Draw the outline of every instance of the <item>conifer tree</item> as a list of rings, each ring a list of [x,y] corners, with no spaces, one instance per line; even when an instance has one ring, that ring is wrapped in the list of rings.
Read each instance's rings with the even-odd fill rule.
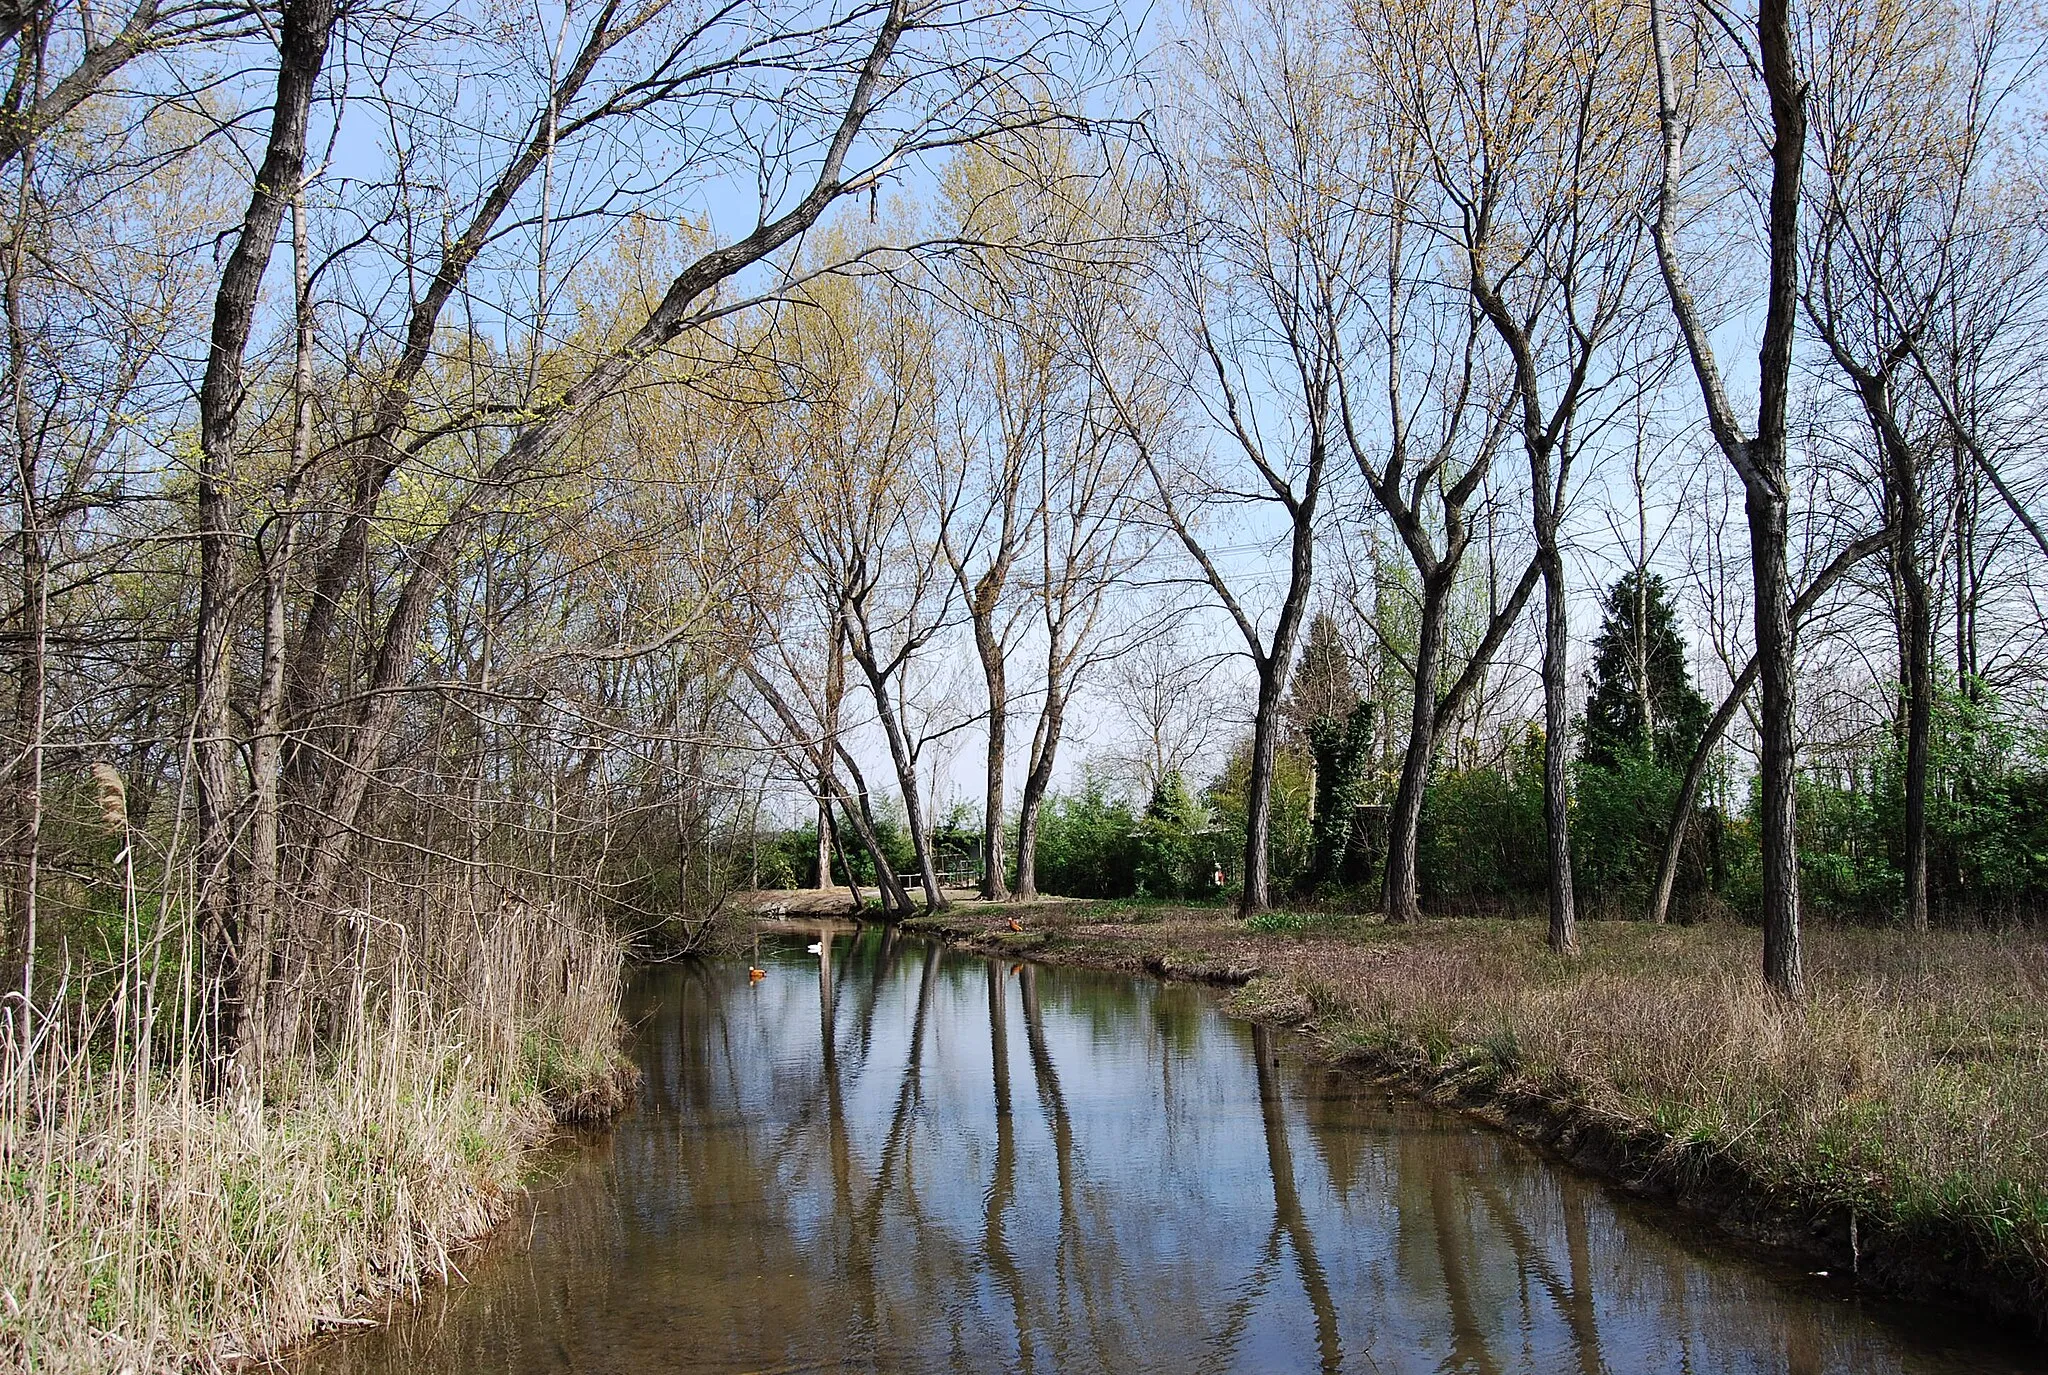
[[[1293,745],[1310,746],[1317,721],[1327,719],[1340,725],[1347,720],[1361,696],[1354,672],[1351,655],[1335,616],[1321,611],[1311,619],[1305,643],[1294,670],[1289,697],[1284,710]]]
[[[1610,768],[1622,757],[1647,753],[1657,761],[1673,766],[1689,757],[1709,715],[1707,704],[1692,685],[1685,661],[1685,649],[1662,577],[1637,569],[1623,576],[1610,588],[1604,600],[1602,624],[1594,641],[1594,662],[1584,723],[1582,756],[1587,763]]]

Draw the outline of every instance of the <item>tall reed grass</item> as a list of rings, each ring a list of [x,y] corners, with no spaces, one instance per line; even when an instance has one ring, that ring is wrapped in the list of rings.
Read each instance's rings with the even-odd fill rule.
[[[300,1034],[226,1089],[209,1091],[191,1048],[208,993],[196,973],[185,906],[129,895],[120,950],[98,969],[63,969],[25,1023],[17,997],[0,1048],[0,1369],[30,1371],[151,1371],[232,1367],[364,1314],[455,1268],[455,1250],[503,1216],[530,1152],[562,1117],[596,1117],[618,1105],[625,1080],[616,1032],[623,949],[601,923],[563,905],[527,902],[484,874],[458,883],[371,884],[361,908],[332,915],[307,977]]]

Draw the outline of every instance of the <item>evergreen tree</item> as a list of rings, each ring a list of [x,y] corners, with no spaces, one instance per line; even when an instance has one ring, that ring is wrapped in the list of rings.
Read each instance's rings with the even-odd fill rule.
[[[1295,747],[1309,746],[1316,722],[1326,718],[1342,725],[1362,697],[1354,673],[1351,655],[1335,617],[1324,611],[1313,616],[1302,651],[1296,665],[1284,713]]]
[[[1708,705],[1692,685],[1685,662],[1685,649],[1662,577],[1636,569],[1611,586],[1604,600],[1602,625],[1594,641],[1594,661],[1584,725],[1582,755],[1587,763],[1610,768],[1623,757],[1647,754],[1662,764],[1675,765],[1688,758],[1699,738],[1709,714]]]
[[[1188,789],[1180,772],[1171,770],[1157,785],[1137,827],[1136,887],[1140,896],[1179,897],[1206,893],[1210,886],[1202,882],[1208,872],[1194,846],[1207,821],[1205,810]]]

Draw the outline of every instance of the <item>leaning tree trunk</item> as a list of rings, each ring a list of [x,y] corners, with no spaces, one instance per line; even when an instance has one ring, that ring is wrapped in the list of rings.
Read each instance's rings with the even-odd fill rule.
[[[1656,924],[1666,924],[1676,875],[1692,813],[1709,762],[1715,748],[1757,676],[1757,660],[1753,655],[1703,731],[1689,760],[1672,805],[1671,814],[1666,824],[1658,869],[1652,883],[1645,914],[1647,921]]]
[[[867,661],[862,666],[868,675],[903,798],[907,825],[910,831],[928,911],[944,911],[949,905],[940,884],[916,773],[916,763],[901,725],[892,708],[886,684]]]
[[[849,623],[849,648],[869,687],[878,719],[881,723],[900,790],[929,911],[944,911],[949,905],[940,885],[916,774],[916,760],[889,692],[888,680],[874,654],[872,641],[867,638],[865,627]]]
[[[1759,657],[1753,652],[1702,732],[1688,763],[1666,824],[1658,871],[1652,885],[1645,915],[1651,923],[1665,924],[1689,820],[1712,753],[1759,675]],[[1892,537],[1889,529],[1853,542],[1837,554],[1790,606],[1790,617],[1794,631],[1831,587],[1866,557],[1887,545]]]
[[[901,918],[912,914],[914,908],[908,892],[885,852],[873,814],[867,782],[851,758],[842,749],[841,756],[854,782],[854,796],[849,798],[839,789],[834,772],[827,768],[827,782],[838,798],[841,810],[869,855],[876,872],[878,893],[885,913]],[[848,878],[857,900],[858,893],[849,864]]]

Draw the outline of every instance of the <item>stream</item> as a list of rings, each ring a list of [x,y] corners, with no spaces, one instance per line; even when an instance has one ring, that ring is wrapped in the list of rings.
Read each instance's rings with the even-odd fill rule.
[[[2039,1369],[2039,1357],[1967,1319],[1857,1295],[1837,1280],[1741,1253],[1666,1208],[1638,1202],[1547,1161],[1518,1141],[1300,1059],[1282,1034],[1226,1017],[1210,991],[1115,974],[991,961],[871,928],[762,938],[757,981],[743,959],[662,967],[638,977],[629,996],[643,1096],[614,1129],[567,1145],[525,1212],[461,1262],[468,1277],[392,1312],[390,1325],[323,1340],[295,1362],[304,1375],[537,1375],[541,1372],[1269,1372],[1993,1372]]]

